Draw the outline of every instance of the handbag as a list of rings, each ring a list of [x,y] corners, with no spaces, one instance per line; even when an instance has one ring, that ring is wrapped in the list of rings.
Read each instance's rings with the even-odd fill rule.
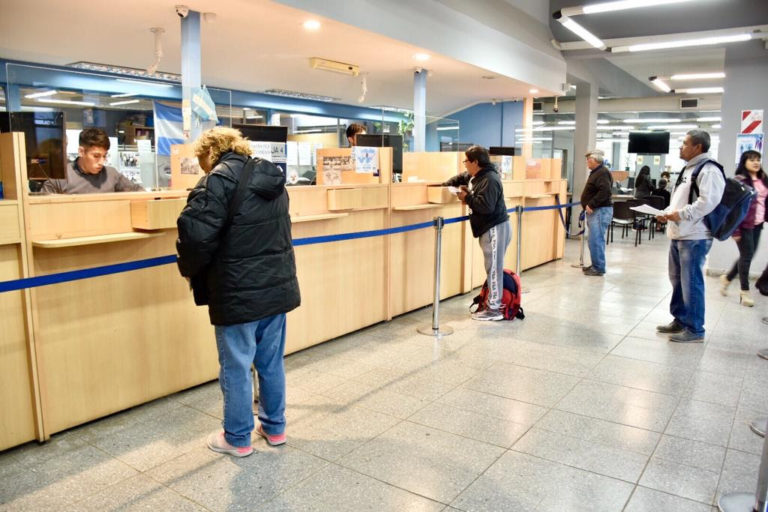
[[[228,206],[227,217],[220,233],[220,238],[224,238],[230,227],[234,216],[238,210],[244,199],[247,186],[249,182],[255,166],[255,160],[250,157],[245,164],[241,173],[232,202]],[[208,274],[211,264],[209,264],[194,276],[190,278],[190,286],[192,290],[195,304],[200,306],[209,304],[209,297],[207,283]],[[226,166],[231,170],[231,167],[225,162],[221,163]],[[212,260],[216,259],[215,253]]]

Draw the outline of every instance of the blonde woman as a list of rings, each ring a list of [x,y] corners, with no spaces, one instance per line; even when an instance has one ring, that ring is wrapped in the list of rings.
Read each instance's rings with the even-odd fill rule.
[[[214,451],[244,458],[252,453],[251,434],[254,429],[251,365],[255,364],[259,379],[258,433],[272,446],[285,444],[285,375],[283,363],[286,313],[301,304],[292,244],[288,194],[285,189],[285,176],[280,168],[265,160],[251,159],[249,142],[236,129],[217,127],[202,134],[193,147],[205,175],[191,192],[177,222],[179,237],[177,241],[178,263],[181,274],[191,280],[196,304],[208,304],[210,320],[214,326],[220,365],[219,381],[224,399],[223,431],[213,433],[208,439],[208,447]]]

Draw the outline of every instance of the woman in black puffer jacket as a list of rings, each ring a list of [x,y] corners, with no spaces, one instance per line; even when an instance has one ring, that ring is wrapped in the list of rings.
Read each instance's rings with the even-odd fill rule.
[[[260,382],[259,434],[273,445],[285,443],[285,377],[283,363],[285,339],[285,314],[299,306],[300,298],[292,244],[288,194],[285,188],[285,175],[281,169],[268,161],[250,158],[250,145],[236,129],[218,127],[204,133],[195,143],[195,153],[206,174],[189,194],[188,201],[177,222],[179,237],[177,241],[178,263],[181,274],[191,280],[197,304],[208,304],[211,322],[214,326],[221,368],[219,381],[224,395],[224,431],[211,434],[207,445],[214,451],[242,457],[252,452],[250,435],[253,429],[251,363],[256,365]],[[238,205],[231,211],[240,179],[247,169],[250,173]]]

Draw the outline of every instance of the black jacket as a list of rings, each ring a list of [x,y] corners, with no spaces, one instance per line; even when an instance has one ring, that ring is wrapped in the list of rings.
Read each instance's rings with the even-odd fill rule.
[[[177,241],[178,265],[182,275],[204,284],[207,293],[210,319],[213,325],[230,325],[251,322],[273,315],[287,312],[299,306],[300,299],[291,234],[288,193],[285,189],[285,176],[280,168],[268,161],[257,159],[244,198],[229,227],[225,228],[229,205],[234,198],[236,187],[247,157],[232,152],[224,154],[210,174],[203,178],[189,194],[187,204],[177,220],[179,237]]]
[[[601,166],[591,171],[581,195],[581,204],[583,208],[589,207],[593,209],[612,205],[611,192],[613,180],[610,172],[605,166]]]
[[[455,186],[468,185],[471,181],[471,190],[464,200],[470,209],[469,219],[473,235],[477,239],[492,227],[507,221],[509,217],[504,199],[503,189],[500,177],[493,165],[481,169],[474,177],[470,177],[469,173],[465,172],[454,177],[445,182],[445,186]]]

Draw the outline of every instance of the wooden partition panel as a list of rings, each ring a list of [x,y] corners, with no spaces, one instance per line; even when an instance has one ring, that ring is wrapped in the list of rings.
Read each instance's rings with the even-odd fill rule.
[[[195,307],[186,281],[180,277],[174,264],[43,287],[36,290],[38,366],[46,432],[52,433],[216,378],[218,369],[215,341],[206,308]],[[140,259],[174,253],[175,231],[161,236],[142,240],[54,249],[35,249],[35,274],[46,274]]]

